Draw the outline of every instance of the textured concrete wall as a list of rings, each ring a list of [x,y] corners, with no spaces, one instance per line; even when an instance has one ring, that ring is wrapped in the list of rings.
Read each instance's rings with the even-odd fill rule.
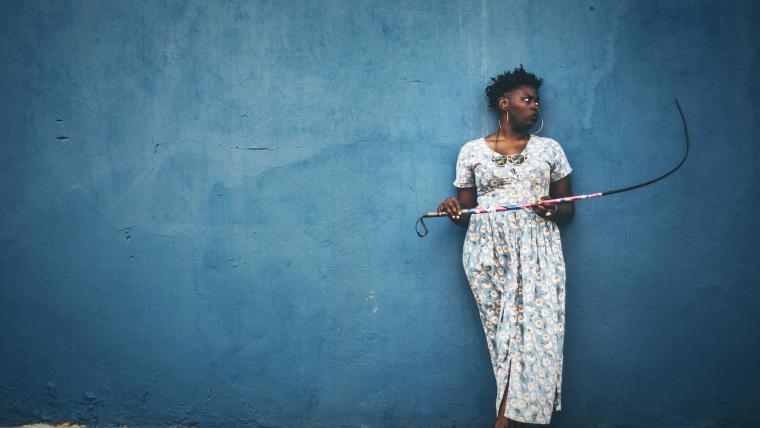
[[[0,353],[0,425],[39,421],[72,420],[99,424],[237,426],[489,426],[495,390],[478,316],[459,264],[463,231],[443,220],[430,222],[431,235],[422,241],[413,232],[415,217],[451,192],[454,162],[460,145],[495,129],[481,93],[489,77],[521,63],[544,78],[544,133],[561,141],[574,167],[574,190],[589,193],[646,179],[667,170],[681,156],[682,130],[672,99],[679,97],[689,121],[693,145],[688,162],[675,176],[642,191],[578,204],[576,221],[563,231],[568,271],[568,306],[563,411],[554,417],[553,426],[757,426],[760,346],[753,332],[758,322],[758,184],[759,8],[748,1],[298,1],[216,2],[192,1],[0,1]]]

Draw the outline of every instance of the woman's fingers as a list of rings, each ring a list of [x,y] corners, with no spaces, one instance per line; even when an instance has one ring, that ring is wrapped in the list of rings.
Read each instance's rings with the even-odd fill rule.
[[[438,212],[441,213],[447,213],[448,215],[449,209],[449,199],[451,198],[447,198],[439,204],[438,208]]]
[[[533,205],[533,210],[539,215],[545,217],[547,216],[547,213],[551,212],[547,205],[543,205],[542,201],[551,198],[548,196],[544,196],[540,198],[540,199],[537,203]]]
[[[459,212],[459,203],[457,199],[453,197],[446,198],[439,206],[437,211],[440,213],[444,213],[451,218],[455,219],[458,218]]]
[[[460,215],[459,213],[460,209],[460,204],[456,198],[451,197],[446,200],[447,213],[451,218],[458,219]]]
[[[444,209],[446,211],[446,215],[454,219],[459,218],[459,201],[455,197],[450,197],[443,201]]]

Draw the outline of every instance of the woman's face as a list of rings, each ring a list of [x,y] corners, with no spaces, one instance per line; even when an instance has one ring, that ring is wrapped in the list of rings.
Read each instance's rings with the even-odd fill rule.
[[[531,128],[535,123],[539,114],[539,100],[538,92],[533,86],[523,85],[516,88],[504,94],[500,101],[500,107],[509,114],[509,121],[513,129],[519,131],[523,131]]]

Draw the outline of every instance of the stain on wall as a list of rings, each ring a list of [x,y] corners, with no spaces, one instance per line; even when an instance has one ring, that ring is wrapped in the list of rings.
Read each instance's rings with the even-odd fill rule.
[[[2,133],[0,216],[0,425],[68,421],[93,425],[308,426],[489,426],[495,390],[477,313],[460,266],[463,231],[443,220],[430,220],[430,235],[422,241],[413,232],[414,219],[452,192],[455,156],[463,143],[493,131],[496,125],[481,93],[491,77],[520,63],[543,77],[544,134],[561,142],[573,166],[574,189],[582,194],[630,184],[663,173],[680,158],[683,131],[672,99],[678,96],[689,122],[693,150],[680,172],[648,189],[578,204],[575,222],[563,230],[568,279],[563,411],[554,415],[553,426],[750,426],[760,424],[754,408],[760,386],[760,346],[749,332],[758,321],[754,245],[760,237],[758,170],[758,25],[760,8],[749,1],[481,2],[461,1],[133,2],[5,1],[0,4],[0,126]]]

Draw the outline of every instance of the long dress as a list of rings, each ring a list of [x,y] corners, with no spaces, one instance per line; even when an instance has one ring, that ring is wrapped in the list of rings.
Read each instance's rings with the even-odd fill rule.
[[[507,386],[508,393],[505,415],[512,420],[535,424],[549,424],[553,409],[561,410],[561,393],[565,308],[565,270],[559,230],[555,223],[535,214],[531,209],[471,216],[463,248],[463,265],[478,308],[484,330],[496,380],[497,392],[496,406],[497,412]],[[455,186],[461,188],[476,188],[479,207],[535,201],[549,194],[550,183],[561,179],[572,171],[563,150],[555,140],[531,135],[522,154],[525,160],[519,166],[510,163],[488,146],[483,138],[465,143],[457,158]]]

